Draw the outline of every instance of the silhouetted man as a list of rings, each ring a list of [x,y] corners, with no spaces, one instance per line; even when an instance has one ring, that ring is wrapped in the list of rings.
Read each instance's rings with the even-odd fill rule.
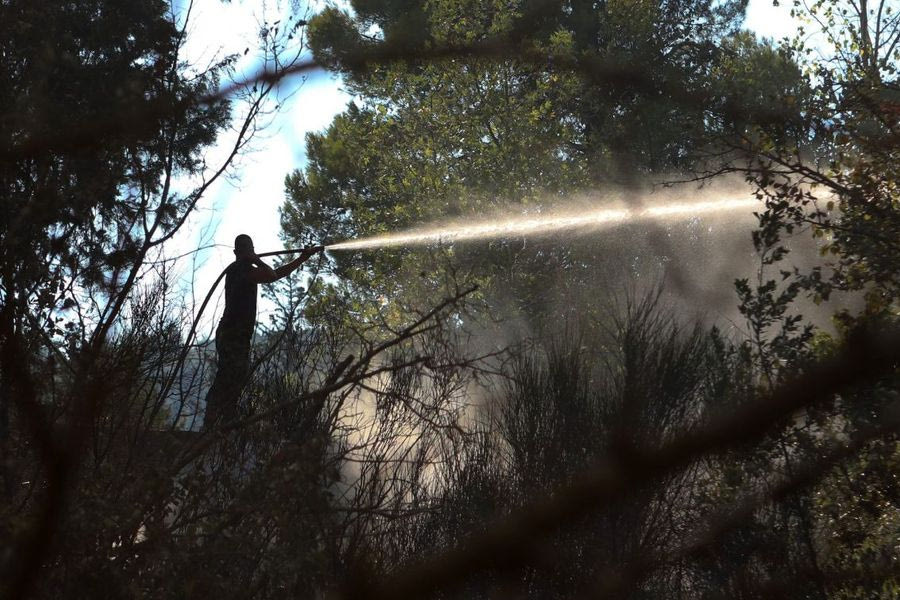
[[[325,249],[321,245],[303,250],[298,258],[275,269],[264,263],[255,253],[252,239],[246,233],[235,237],[234,247],[235,261],[227,267],[225,278],[225,309],[216,331],[217,369],[215,378],[206,398],[206,413],[203,426],[207,428],[218,422],[229,422],[237,418],[237,405],[241,390],[248,376],[250,348],[256,319],[257,285],[271,283],[288,275],[298,268],[311,256]]]

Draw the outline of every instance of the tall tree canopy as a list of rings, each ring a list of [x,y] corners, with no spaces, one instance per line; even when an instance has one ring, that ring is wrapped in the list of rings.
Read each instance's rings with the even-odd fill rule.
[[[319,59],[344,71],[348,89],[361,99],[336,118],[325,134],[308,136],[309,167],[288,176],[283,228],[289,240],[336,240],[377,233],[435,219],[484,217],[501,208],[544,210],[569,194],[611,186],[635,187],[671,173],[695,169],[721,150],[723,137],[732,138],[757,111],[770,109],[772,99],[801,93],[802,75],[788,58],[739,31],[745,2],[630,2],[502,3],[483,0],[475,2],[357,3],[353,16],[330,7],[310,22],[311,45]],[[529,314],[546,313],[547,285],[563,272],[572,284],[589,290],[597,279],[613,278],[623,258],[665,260],[666,250],[632,231],[605,234],[603,242],[569,245],[501,242],[453,250],[458,265],[514,297]],[[404,250],[335,256],[335,272],[344,279],[354,297],[397,295],[401,285],[418,290],[434,281],[413,275],[431,271]],[[359,70],[359,55],[386,48],[406,58]],[[384,277],[399,270],[402,263],[413,277]]]
[[[900,185],[897,178],[898,132],[900,125],[900,28],[896,4],[886,1],[856,3],[824,1],[811,4],[807,13],[798,4],[795,10],[819,30],[811,42],[802,37],[793,41],[790,51],[810,78],[809,93],[798,99],[803,122],[792,137],[759,128],[748,130],[740,145],[752,158],[747,166],[750,178],[767,198],[767,209],[762,215],[758,246],[774,254],[774,264],[787,254],[783,239],[798,231],[810,232],[823,240],[821,264],[805,272],[794,272],[796,289],[809,292],[818,303],[835,291],[865,291],[867,314],[896,317],[900,295],[899,265],[896,258],[900,255]]]
[[[77,305],[77,294],[97,292],[109,299],[134,281],[135,271],[149,250],[166,240],[196,201],[196,194],[178,195],[173,188],[174,177],[197,174],[206,166],[199,152],[212,143],[229,116],[227,101],[204,106],[181,102],[214,89],[224,63],[189,78],[178,52],[185,39],[166,1],[152,0],[115,4],[86,0],[49,6],[16,1],[0,5],[2,64],[0,68],[0,101],[6,109],[0,118],[0,139],[5,157],[0,166],[0,185],[4,198],[0,231],[0,288],[3,294],[3,336],[11,335],[13,327],[28,328],[58,316],[57,310]],[[125,115],[143,115],[141,119],[125,120]]]

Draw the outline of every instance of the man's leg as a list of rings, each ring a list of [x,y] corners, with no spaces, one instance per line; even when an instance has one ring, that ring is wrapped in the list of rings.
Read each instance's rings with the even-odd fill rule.
[[[217,423],[226,423],[236,420],[238,416],[237,404],[248,374],[249,362],[250,340],[245,336],[237,333],[219,329],[216,337],[217,357],[217,372],[213,383],[207,395],[204,427],[208,428]]]

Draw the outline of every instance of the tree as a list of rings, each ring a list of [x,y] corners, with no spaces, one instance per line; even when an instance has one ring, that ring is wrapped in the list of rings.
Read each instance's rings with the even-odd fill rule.
[[[800,36],[786,49],[803,68],[811,83],[807,94],[782,96],[784,102],[797,103],[803,121],[788,139],[757,128],[746,133],[740,151],[751,157],[746,172],[768,204],[761,218],[756,245],[774,253],[773,265],[789,253],[782,240],[798,231],[808,231],[821,240],[821,264],[805,272],[784,273],[817,303],[828,299],[833,292],[864,291],[867,315],[896,315],[897,287],[896,240],[900,225],[897,220],[896,146],[896,103],[897,43],[900,36],[894,9],[888,2],[862,3],[816,2],[805,9],[798,3],[792,12],[819,27],[817,49]],[[818,60],[818,52],[828,52],[828,60]],[[852,324],[851,313],[843,316]]]
[[[243,109],[227,154],[221,164],[209,165],[203,153],[231,120],[231,102],[225,99],[202,102],[228,73],[236,57],[224,56],[203,71],[183,62],[189,7],[182,13],[161,0],[149,0],[118,5],[87,0],[47,8],[14,1],[0,7],[4,28],[0,42],[3,55],[0,183],[4,197],[0,242],[0,438],[2,445],[4,529],[11,532],[11,552],[3,564],[5,586],[12,595],[26,594],[42,565],[53,562],[54,537],[76,541],[73,557],[116,539],[71,535],[82,522],[60,534],[70,507],[81,507],[85,497],[72,491],[79,471],[90,454],[97,468],[124,443],[139,444],[153,427],[158,427],[170,408],[171,374],[180,367],[173,346],[182,334],[162,303],[158,311],[133,310],[142,291],[155,296],[154,279],[167,285],[164,245],[184,224],[210,185],[222,176],[255,131],[273,83],[235,91]],[[283,36],[266,30],[261,36],[262,52],[279,70],[297,59],[300,51]],[[156,377],[123,392],[149,371]],[[166,351],[151,351],[146,345],[156,342]],[[155,324],[157,336],[146,333]]]
[[[229,116],[228,102],[197,106],[120,131],[101,131],[89,141],[41,147],[41,141],[53,133],[102,123],[109,113],[131,113],[136,105],[153,104],[170,105],[214,88],[229,58],[194,79],[186,77],[178,54],[185,34],[168,16],[165,2],[147,1],[114,8],[98,2],[83,2],[43,11],[17,2],[3,6],[4,34],[4,98],[3,145],[12,155],[17,146],[34,147],[18,159],[3,162],[0,178],[5,198],[1,240],[3,309],[0,329],[3,349],[3,421],[8,423],[11,400],[28,395],[13,392],[27,370],[12,366],[62,346],[65,357],[80,369],[100,350],[145,265],[148,254],[173,235],[202,194],[205,184],[183,197],[173,191],[173,180],[180,175],[196,175],[206,168],[198,151],[213,142]]]
[[[767,204],[753,238],[762,260],[756,284],[738,281],[741,308],[754,334],[754,354],[769,386],[791,376],[867,329],[893,328],[898,316],[896,241],[900,236],[896,171],[896,79],[900,30],[891,2],[827,2],[795,3],[792,14],[813,25],[813,42],[804,33],[781,49],[802,67],[809,82],[806,93],[783,95],[782,102],[797,105],[797,126],[774,129],[756,125],[747,129],[735,149],[749,160],[739,166]],[[885,529],[894,529],[897,510],[894,478],[887,475],[897,434],[889,432],[884,439],[861,447],[859,456],[834,469],[819,488],[796,496],[785,507],[785,514],[799,526],[796,534],[803,543],[819,597],[859,597],[895,594],[896,581],[877,570],[882,561],[896,560],[896,551],[884,541]],[[870,382],[834,400],[825,411],[801,415],[795,425],[772,437],[772,449],[784,454],[784,469],[790,471],[811,452],[820,454],[828,444],[853,447],[857,439],[882,422],[896,390],[896,378]],[[828,335],[804,323],[802,305],[808,300],[818,304],[838,294],[857,298],[858,309],[843,309],[834,316],[836,334]],[[792,236],[811,235],[818,240],[820,259],[807,268],[787,267]],[[869,471],[864,483],[851,481],[850,472],[862,472],[864,464]],[[836,511],[847,517],[846,528],[836,527]],[[833,581],[826,573],[836,571]]]
[[[707,158],[708,147],[731,121],[715,111],[725,104],[715,80],[742,55],[723,51],[720,42],[737,31],[741,17],[741,3],[608,3],[592,9],[588,3],[518,3],[514,8],[491,2],[442,2],[420,7],[414,3],[361,3],[352,16],[327,8],[311,21],[311,44],[319,60],[343,70],[349,89],[362,100],[337,117],[325,134],[308,137],[309,168],[287,177],[288,200],[283,211],[283,229],[288,240],[347,239],[441,218],[481,219],[508,208],[537,213],[578,192],[624,183],[626,194],[640,183]],[[628,270],[610,256],[666,254],[658,241],[644,241],[638,250],[633,232],[606,235],[606,244],[574,243],[565,248],[553,243],[506,241],[448,250],[459,273],[470,273],[495,305],[517,306],[526,317],[555,315],[558,302],[547,298],[548,282],[562,278],[586,294],[593,294],[593,282]],[[334,271],[346,285],[347,297],[415,297],[435,286],[441,266],[420,253],[386,248],[375,253],[335,254]],[[360,53],[399,52],[403,59],[359,66]],[[461,55],[432,61],[414,57],[456,48]],[[752,46],[746,35],[738,45]]]

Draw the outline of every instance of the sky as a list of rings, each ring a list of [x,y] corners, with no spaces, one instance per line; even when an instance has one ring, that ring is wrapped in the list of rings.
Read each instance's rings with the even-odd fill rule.
[[[242,232],[252,235],[257,253],[281,249],[279,209],[284,201],[284,177],[306,164],[305,137],[308,132],[324,131],[335,115],[345,108],[351,97],[342,90],[339,78],[325,71],[315,71],[306,76],[288,78],[278,90],[280,110],[264,120],[265,126],[229,171],[227,178],[220,178],[206,193],[189,221],[167,249],[169,256],[181,256],[177,269],[188,292],[199,302],[221,272],[234,258],[231,249],[235,237]],[[235,79],[257,72],[260,64],[255,48],[259,29],[264,21],[273,22],[284,16],[278,12],[290,9],[289,3],[252,0],[193,0],[190,6],[187,42],[184,52],[188,62],[201,67],[228,54],[236,53],[242,57],[236,65]],[[214,147],[207,151],[207,161],[212,168],[221,163],[234,139],[233,132],[224,132]],[[219,303],[204,314],[204,323],[221,312],[221,294],[217,294]],[[273,308],[261,298],[259,321]],[[177,7],[183,19],[187,3]]]
[[[218,275],[233,259],[231,248],[234,237],[242,232],[253,236],[257,253],[281,249],[279,209],[284,201],[284,179],[287,174],[306,165],[305,137],[308,132],[322,132],[351,99],[342,86],[339,77],[318,70],[306,77],[294,77],[281,86],[279,93],[286,100],[255,139],[250,150],[241,157],[229,172],[229,176],[216,182],[201,201],[191,219],[167,249],[170,256],[187,255],[177,264],[183,283],[196,299],[202,299]],[[185,55],[189,62],[201,66],[229,53],[242,55],[236,69],[238,76],[255,72],[260,61],[254,51],[257,34],[263,21],[273,22],[282,17],[278,11],[289,10],[289,2],[250,0],[192,0]],[[780,39],[795,33],[796,25],[786,6],[773,6],[772,0],[750,0],[744,26],[761,37]],[[222,159],[232,137],[224,133],[216,145],[206,153],[211,166]],[[257,322],[262,322],[273,306],[262,300]],[[209,324],[222,309],[220,300],[203,319]],[[309,6],[313,13],[325,4],[313,1]],[[176,6],[183,18],[188,0],[183,4]],[[212,244],[220,245],[197,251]]]

